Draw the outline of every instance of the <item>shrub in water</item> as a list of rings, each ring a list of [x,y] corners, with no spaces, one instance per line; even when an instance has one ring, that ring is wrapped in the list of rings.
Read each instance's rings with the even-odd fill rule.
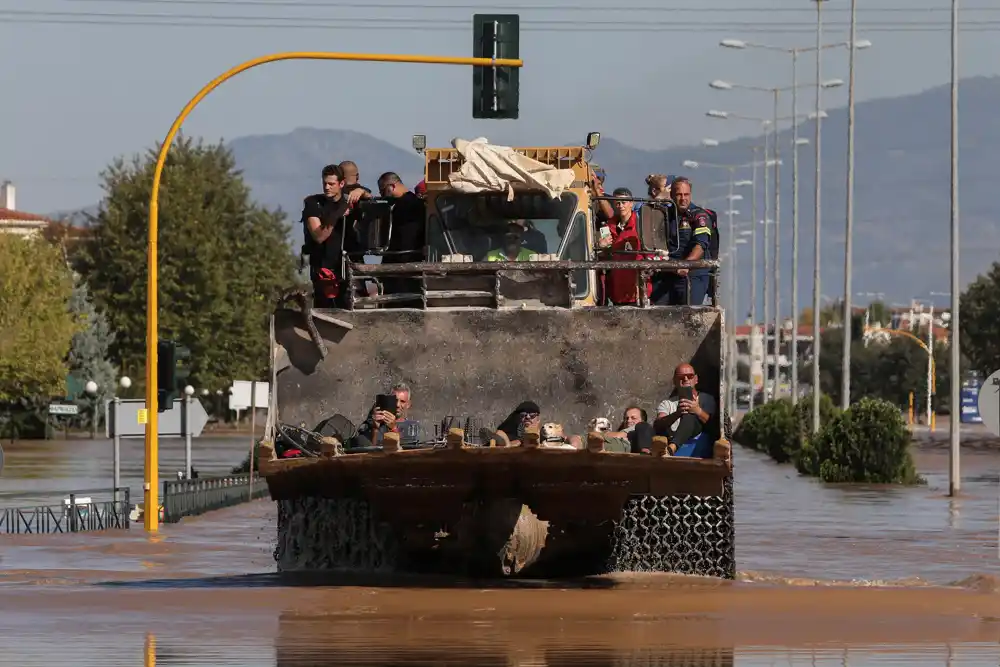
[[[890,402],[879,399],[865,398],[855,404],[848,410],[836,416],[815,436],[805,443],[797,462],[799,471],[833,483],[872,483],[917,484],[923,481],[916,472],[909,448],[911,440],[910,434],[897,407]]]
[[[810,436],[812,425],[812,395],[801,398],[799,402],[793,406],[789,398],[783,398],[763,405],[751,411],[743,418],[733,438],[742,445],[766,453],[779,463],[783,463],[797,460],[804,442]],[[822,394],[820,403],[821,426],[829,422],[839,411],[828,396]]]

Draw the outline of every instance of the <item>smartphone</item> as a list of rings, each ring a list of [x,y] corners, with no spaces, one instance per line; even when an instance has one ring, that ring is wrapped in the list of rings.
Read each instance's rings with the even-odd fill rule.
[[[377,409],[395,414],[397,413],[398,405],[398,398],[393,394],[380,394],[376,396],[375,404]]]
[[[693,400],[694,396],[694,392],[693,387],[687,386],[678,387],[678,395],[680,399]]]

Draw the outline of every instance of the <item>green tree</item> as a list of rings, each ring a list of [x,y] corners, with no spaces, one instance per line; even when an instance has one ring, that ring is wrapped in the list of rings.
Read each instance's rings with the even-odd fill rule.
[[[978,276],[976,280],[970,284],[960,299],[960,345],[972,368],[987,376],[1000,367],[1000,336],[997,335],[1000,330],[1000,262],[994,262],[988,273]]]
[[[192,384],[206,388],[226,386],[232,379],[262,377],[268,366],[267,322],[278,293],[294,284],[296,263],[288,241],[289,228],[281,210],[272,211],[254,204],[231,153],[222,144],[208,145],[181,136],[173,146],[166,161],[159,198],[159,337],[170,338],[191,349]],[[111,355],[123,370],[145,367],[148,204],[157,149],[127,162],[120,157],[102,173],[105,196],[96,215],[90,217],[93,239],[81,252],[79,266],[89,285],[96,304],[106,312],[116,336]]]
[[[76,316],[82,328],[73,336],[68,358],[70,375],[75,378],[77,386],[82,387],[89,381],[95,382],[98,388],[96,396],[83,395],[78,397],[78,401],[82,403],[81,412],[88,421],[94,413],[94,405],[98,406],[98,416],[102,412],[100,408],[106,400],[115,394],[116,368],[109,359],[110,348],[114,341],[114,336],[104,314],[98,310],[91,301],[86,283],[79,281],[75,287],[69,302],[70,311]]]
[[[892,336],[887,343],[874,338],[866,345],[860,341],[853,341],[851,359],[851,386],[852,402],[865,397],[879,398],[890,402],[902,409],[908,405],[909,395],[913,391],[918,413],[923,413],[927,391],[927,354],[919,344],[905,336]],[[821,390],[839,404],[840,399],[842,368],[842,329],[831,329],[824,332],[821,341],[820,368]],[[935,369],[935,393],[934,406],[937,411],[947,410],[950,385],[949,347],[939,343],[934,347]],[[800,382],[811,382],[811,364],[804,364],[800,369]],[[963,370],[967,366],[963,360]]]
[[[73,286],[72,275],[59,249],[41,238],[28,239],[10,234],[0,234],[0,402],[9,403],[64,394],[68,372],[67,359],[72,337],[80,327],[68,307]]]

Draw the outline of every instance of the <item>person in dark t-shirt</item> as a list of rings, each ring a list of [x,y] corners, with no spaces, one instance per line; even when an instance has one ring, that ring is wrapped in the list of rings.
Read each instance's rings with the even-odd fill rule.
[[[395,172],[386,172],[381,175],[378,181],[379,195],[391,201],[392,228],[386,255],[383,260],[384,264],[416,262],[423,261],[426,242],[425,201],[413,192],[409,191]],[[419,280],[402,278],[384,280],[386,293],[419,292],[420,288]]]
[[[340,165],[327,165],[322,172],[323,193],[305,197],[302,215],[304,238],[303,252],[308,256],[310,277],[314,290],[314,307],[321,308],[342,307],[347,288],[341,284],[344,277],[343,250],[351,251],[356,244],[355,230],[345,222],[345,216],[350,209],[350,201],[343,195],[344,177]]]

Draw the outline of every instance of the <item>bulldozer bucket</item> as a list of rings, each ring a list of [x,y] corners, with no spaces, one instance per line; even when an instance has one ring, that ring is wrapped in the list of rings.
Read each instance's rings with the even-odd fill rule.
[[[698,373],[700,390],[720,396],[722,312],[713,308],[653,308],[427,311],[399,309],[340,312],[328,319],[315,318],[315,325],[329,349],[325,357],[312,341],[300,311],[280,310],[275,313],[275,338],[285,365],[276,372],[277,420],[312,427],[336,412],[361,421],[366,417],[376,397],[402,381],[411,388],[411,419],[433,425],[449,414],[471,417],[485,425],[498,424],[520,402],[530,400],[540,405],[542,422],[560,422],[568,433],[585,434],[589,420],[602,416],[618,424],[625,406],[635,403],[651,413],[672,390],[674,369],[681,363],[691,363]]]
[[[697,459],[664,455],[665,440],[649,454],[606,451],[602,434],[588,432],[592,419],[604,417],[616,428],[627,405],[640,406],[654,420],[658,404],[672,394],[675,367],[686,362],[696,368],[699,392],[722,397],[724,311],[715,307],[596,307],[562,306],[401,308],[313,310],[304,296],[297,307],[281,305],[272,317],[272,399],[261,471],[279,508],[277,559],[279,570],[344,569],[460,572],[484,575],[576,574],[628,570],[670,571],[734,577],[731,461],[719,414],[704,428],[719,438],[713,458]],[[402,382],[410,389],[409,424],[418,424],[418,435],[405,447],[397,434],[387,434],[377,446],[351,448],[352,438],[380,396]],[[539,405],[541,423],[558,423],[565,436],[577,435],[584,446],[555,448],[528,430],[514,446],[494,432],[515,407],[526,400]],[[313,439],[312,455],[283,459],[279,442],[292,429]]]

